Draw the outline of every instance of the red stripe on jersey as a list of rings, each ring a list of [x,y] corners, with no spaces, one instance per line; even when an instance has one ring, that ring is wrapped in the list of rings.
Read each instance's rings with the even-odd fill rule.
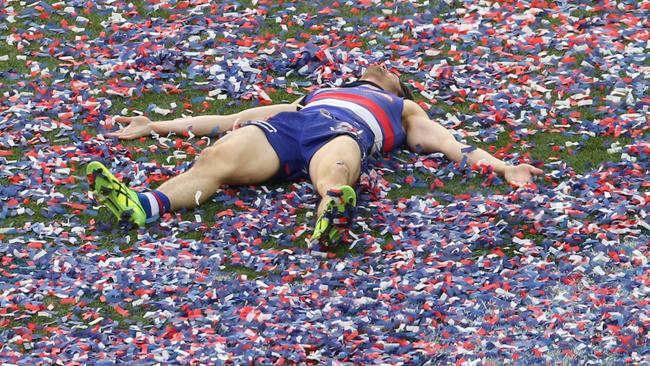
[[[370,99],[359,95],[330,91],[325,91],[318,94],[310,100],[310,102],[322,99],[333,98],[355,103],[369,110],[377,119],[381,125],[384,132],[384,142],[382,150],[386,152],[392,150],[394,142],[394,131],[390,119],[385,110]]]

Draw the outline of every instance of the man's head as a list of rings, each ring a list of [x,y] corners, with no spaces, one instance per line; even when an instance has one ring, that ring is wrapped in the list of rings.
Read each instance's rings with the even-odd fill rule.
[[[405,83],[400,80],[398,75],[388,70],[384,65],[378,64],[374,64],[369,66],[360,79],[370,81],[380,86],[383,90],[391,92],[402,98],[413,100],[413,95],[406,83]]]

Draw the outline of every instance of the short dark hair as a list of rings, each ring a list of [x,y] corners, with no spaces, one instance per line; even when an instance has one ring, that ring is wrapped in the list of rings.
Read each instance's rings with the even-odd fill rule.
[[[413,102],[414,98],[413,93],[411,89],[410,85],[405,82],[400,80],[400,95],[399,96],[405,99],[412,100]]]

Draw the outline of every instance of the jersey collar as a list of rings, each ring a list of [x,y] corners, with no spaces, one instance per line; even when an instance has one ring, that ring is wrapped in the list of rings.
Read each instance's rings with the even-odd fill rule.
[[[352,82],[342,85],[342,87],[356,87],[365,85],[369,85],[377,88],[383,91],[385,91],[382,87],[375,83],[371,81],[367,80],[359,80]]]

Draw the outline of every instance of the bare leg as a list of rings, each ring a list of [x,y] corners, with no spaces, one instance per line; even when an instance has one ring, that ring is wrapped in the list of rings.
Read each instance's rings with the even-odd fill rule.
[[[337,188],[343,185],[348,185],[353,186],[358,179],[360,174],[361,158],[361,152],[358,144],[351,136],[343,135],[335,138],[319,149],[314,155],[311,160],[309,168],[309,173],[313,184],[322,198],[316,213],[320,215],[326,207],[327,203],[329,199],[326,194],[329,189]]]
[[[220,186],[227,184],[257,184],[269,179],[279,170],[279,158],[268,141],[263,131],[254,126],[247,126],[234,131],[220,139],[210,147],[203,150],[191,168],[167,181],[157,189],[170,198],[171,209],[191,208],[205,201],[213,195]],[[201,192],[197,201],[197,192]]]

